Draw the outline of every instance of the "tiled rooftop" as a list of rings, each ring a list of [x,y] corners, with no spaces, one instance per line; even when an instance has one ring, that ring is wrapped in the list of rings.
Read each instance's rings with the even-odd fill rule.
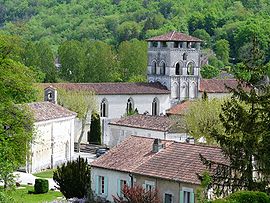
[[[51,103],[52,102],[35,102],[33,103],[29,103],[28,105],[33,113],[35,122],[44,121],[67,117],[76,116],[76,113],[69,110],[59,105]]]
[[[188,108],[191,103],[191,101],[187,100],[175,105],[166,111],[166,114],[171,115],[183,115],[187,112]]]
[[[44,88],[50,86],[52,86],[56,88],[62,88],[70,90],[79,90],[92,91],[96,93],[94,94],[101,95],[113,95],[134,94],[170,94],[170,91],[164,86],[159,83],[42,83],[38,85]]]
[[[235,79],[202,79],[200,82],[200,87],[199,91],[201,92],[214,93],[229,93],[229,90],[225,87],[227,86],[231,88],[236,88],[238,84],[238,81]]]
[[[127,127],[140,128],[152,130],[162,131],[164,132],[169,131],[169,130],[176,122],[170,119],[166,116],[157,116],[138,114],[134,114],[136,115],[133,115],[125,117],[118,119],[113,120],[109,123],[112,125],[126,126]]]
[[[195,37],[182,33],[174,31],[168,33],[163,35],[157,36],[147,39],[147,41],[175,41],[192,42],[201,42],[203,41]]]
[[[110,150],[109,152],[91,163],[92,167],[96,167],[120,171],[166,179],[182,182],[197,184],[200,184],[200,180],[198,179],[197,174],[201,174],[206,168],[202,163],[199,156],[200,153],[205,157],[219,163],[226,163],[226,160],[222,153],[220,148],[214,147],[169,141],[161,141],[166,146],[157,153],[152,152],[152,145],[155,139],[136,136],[130,136],[118,145]]]

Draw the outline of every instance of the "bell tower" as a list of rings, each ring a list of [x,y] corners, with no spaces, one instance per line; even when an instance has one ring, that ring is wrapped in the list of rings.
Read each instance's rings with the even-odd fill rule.
[[[197,98],[200,80],[201,56],[200,45],[202,40],[182,33],[173,31],[169,33],[159,36],[154,37],[147,40],[148,44],[148,69],[147,67],[148,82],[159,82],[168,88],[171,92],[171,105],[176,104],[184,100]]]

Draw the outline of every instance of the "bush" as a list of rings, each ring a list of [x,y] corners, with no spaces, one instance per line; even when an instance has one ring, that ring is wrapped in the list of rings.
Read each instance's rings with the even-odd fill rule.
[[[58,185],[60,190],[66,198],[71,198],[75,197],[80,198],[86,197],[88,193],[90,190],[90,167],[87,162],[87,160],[82,159],[84,158],[79,157],[78,159],[74,161],[70,161],[65,164],[61,165],[63,166],[58,166],[56,171],[54,171],[53,178],[53,179],[57,184]]]
[[[34,188],[36,194],[40,194],[47,193],[49,188],[49,185],[48,180],[44,179],[35,179],[35,183]]]
[[[253,191],[241,191],[234,193],[230,195],[227,199],[230,200],[232,200],[238,203],[270,203],[270,199],[268,195],[266,193]]]
[[[13,198],[8,195],[4,192],[1,192],[0,190],[0,203],[8,203],[6,202],[10,203],[15,202]]]

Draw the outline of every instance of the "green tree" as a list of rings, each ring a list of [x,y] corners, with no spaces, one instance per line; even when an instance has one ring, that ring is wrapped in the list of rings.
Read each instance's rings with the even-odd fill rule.
[[[61,65],[60,74],[62,78],[63,79],[72,82],[80,82],[84,81],[85,65],[84,61],[84,57],[88,57],[84,55],[84,49],[83,45],[79,41],[71,40],[72,41],[67,41],[65,42],[59,47],[58,52]]]
[[[202,46],[206,48],[212,47],[211,46],[211,38],[209,34],[203,29],[199,29],[195,30],[192,34],[193,36],[198,38],[202,40],[203,40]]]
[[[220,72],[221,71],[217,68],[213,66],[209,65],[205,65],[201,67],[201,71],[200,72],[203,78],[210,79],[218,76]]]
[[[214,50],[218,59],[221,60],[226,66],[229,62],[229,50],[230,52],[229,42],[227,40],[223,39],[216,41],[215,45]]]
[[[144,75],[146,74],[147,60],[147,46],[145,42],[137,40],[134,40],[130,41],[125,41],[120,44],[118,51],[119,66],[120,72],[122,76],[123,81],[127,81],[130,79],[136,77],[134,76]]]
[[[61,166],[57,166],[57,170],[55,171],[53,175],[53,179],[57,184],[60,190],[66,198],[74,198],[72,197],[82,198],[86,197],[88,192],[91,187],[91,182],[90,173],[91,175],[90,167],[87,162],[87,160],[82,159],[84,158],[79,157],[77,160],[73,161],[69,161]]]
[[[139,24],[133,21],[126,21],[119,25],[117,29],[118,37],[118,41],[120,42],[129,40],[140,37],[139,36],[140,32],[141,29]]]
[[[91,123],[90,128],[89,139],[88,139],[90,143],[101,144],[101,124],[99,114],[95,113],[94,112],[91,116]]]

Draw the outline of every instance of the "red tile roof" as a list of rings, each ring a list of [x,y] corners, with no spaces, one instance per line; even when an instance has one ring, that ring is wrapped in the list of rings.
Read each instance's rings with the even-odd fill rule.
[[[40,83],[39,85],[43,87],[44,88],[50,86],[72,90],[80,90],[93,91],[98,95],[108,95],[139,94],[169,94],[170,92],[167,88],[159,83]]]
[[[52,102],[35,102],[33,103],[29,103],[27,104],[30,108],[34,115],[34,118],[35,122],[51,120],[55,119],[69,117],[78,115],[76,113],[69,110],[59,105],[51,103]]]
[[[197,174],[201,174],[206,168],[202,163],[199,156],[200,153],[206,158],[219,163],[226,163],[226,160],[222,153],[220,148],[214,147],[169,141],[161,141],[166,146],[157,153],[152,152],[152,145],[155,139],[136,136],[130,136],[118,145],[110,150],[109,152],[91,163],[91,167],[97,167],[106,169],[126,172],[148,176],[195,184],[200,184],[200,180],[198,179]]]
[[[187,101],[184,101],[180,103],[175,105],[166,111],[166,114],[169,115],[184,115],[188,109],[190,104],[191,104],[191,101],[189,100],[185,100]]]
[[[155,116],[149,115],[137,114],[135,115],[129,116],[118,119],[113,120],[108,124],[137,128],[141,128],[145,129],[161,131],[165,132],[169,131],[169,130],[172,126],[176,124],[176,122],[170,119],[166,116]]]
[[[201,42],[203,41],[195,37],[187,35],[186,34],[174,31],[168,33],[163,35],[157,36],[147,39],[147,41],[176,41],[193,42]]]
[[[238,84],[238,81],[235,79],[202,79],[200,82],[200,87],[199,91],[201,92],[214,93],[229,93],[229,90],[225,87],[227,86],[232,88],[236,88]]]

